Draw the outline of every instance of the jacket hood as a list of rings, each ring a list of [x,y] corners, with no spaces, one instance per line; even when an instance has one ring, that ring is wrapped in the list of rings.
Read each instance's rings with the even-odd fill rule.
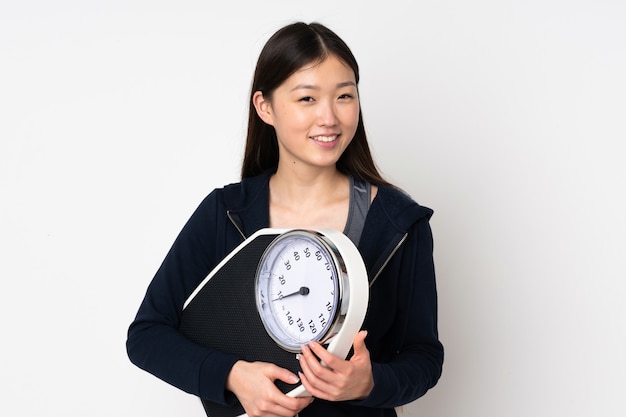
[[[431,209],[419,205],[411,197],[394,187],[380,185],[376,196],[369,210],[363,230],[367,230],[367,235],[362,236],[359,248],[365,260],[371,284],[376,279],[382,270],[406,239],[411,229],[416,223],[429,220],[433,213]]]

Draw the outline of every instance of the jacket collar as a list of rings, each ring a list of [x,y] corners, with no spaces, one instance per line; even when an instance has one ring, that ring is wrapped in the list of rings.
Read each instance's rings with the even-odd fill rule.
[[[370,280],[370,285],[375,281],[379,274],[399,248],[403,245],[413,225],[420,220],[430,218],[433,213],[431,209],[421,206],[400,190],[389,186],[380,185],[375,199],[369,210],[364,227],[365,232],[359,244],[359,249],[363,256]]]
[[[369,210],[364,227],[364,232],[359,243],[358,247],[363,256],[371,283],[376,279],[382,270],[405,240],[413,224],[422,219],[429,219],[433,213],[431,209],[421,206],[401,191],[393,187],[380,185],[376,196]],[[258,230],[269,226],[269,179],[273,173],[269,172],[258,176],[243,179],[240,184],[234,184],[224,187],[224,193],[228,216],[244,239],[248,237]]]
[[[231,221],[245,239],[261,228],[269,227],[269,179],[272,173],[266,173],[257,176],[244,179],[238,184],[234,184],[224,187],[224,197],[228,215]]]

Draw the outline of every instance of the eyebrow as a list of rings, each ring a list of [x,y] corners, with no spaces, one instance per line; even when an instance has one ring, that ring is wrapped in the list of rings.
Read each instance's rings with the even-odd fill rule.
[[[307,84],[300,84],[291,89],[291,91],[294,91],[302,89],[306,89],[319,90],[320,88],[319,86]],[[356,87],[356,83],[353,81],[344,81],[346,82],[337,83],[336,88],[342,88],[352,86]]]

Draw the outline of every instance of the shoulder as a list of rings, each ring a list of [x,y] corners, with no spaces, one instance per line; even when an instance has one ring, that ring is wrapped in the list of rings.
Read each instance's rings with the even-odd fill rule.
[[[269,175],[263,174],[255,177],[246,178],[240,181],[227,184],[219,188],[214,189],[205,199],[205,204],[213,204],[218,203],[223,205],[230,210],[239,210],[244,209],[261,194],[262,194],[267,187],[269,180]]]
[[[246,178],[239,182],[229,184],[221,188],[214,190],[206,199],[207,204],[213,207],[209,208],[222,219],[228,218],[235,226],[239,234],[245,236],[249,236],[257,230],[269,224],[269,180],[270,174],[264,174],[254,177]]]
[[[373,202],[373,207],[378,205],[378,209],[399,229],[406,230],[413,224],[418,221],[423,220],[428,221],[434,213],[431,208],[421,205],[408,194],[396,187],[387,185],[378,185],[378,190],[375,198]]]

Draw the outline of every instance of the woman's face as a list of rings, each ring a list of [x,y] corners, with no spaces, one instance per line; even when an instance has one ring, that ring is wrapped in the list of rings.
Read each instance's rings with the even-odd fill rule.
[[[277,135],[279,150],[279,166],[287,163],[295,167],[297,163],[313,167],[327,167],[334,166],[354,136],[358,124],[360,108],[354,71],[332,55],[321,62],[307,65],[294,73],[279,86],[268,101],[259,91],[254,98],[256,107],[260,117],[267,123],[274,127]]]

